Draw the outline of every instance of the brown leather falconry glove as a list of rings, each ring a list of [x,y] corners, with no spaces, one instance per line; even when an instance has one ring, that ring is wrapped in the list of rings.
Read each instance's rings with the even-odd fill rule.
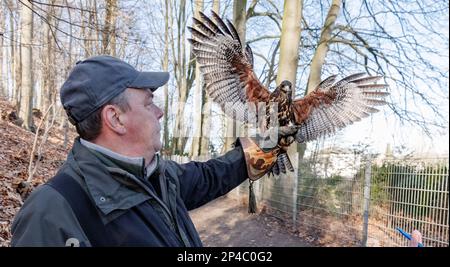
[[[254,137],[243,137],[239,138],[244,152],[249,179],[253,181],[257,180],[270,170],[274,163],[276,162],[278,153],[280,149],[278,142],[281,137],[289,136],[292,141],[294,140],[293,136],[298,131],[298,126],[294,125],[290,126],[286,126],[270,128],[263,133]]]
[[[240,140],[244,152],[246,163],[248,175],[249,179],[253,181],[257,180],[263,176],[267,171],[271,169],[276,160],[279,149],[277,146],[269,150],[265,149],[261,149],[257,144],[254,139],[247,137],[241,137]]]
[[[256,198],[253,189],[253,182],[260,178],[270,170],[275,163],[280,149],[278,142],[281,137],[289,137],[287,139],[290,143],[294,140],[293,135],[298,131],[298,126],[285,126],[277,128],[270,128],[262,134],[255,137],[241,137],[239,140],[242,146],[246,163],[248,176],[250,180],[249,185],[249,204],[248,213],[255,213],[257,208],[256,205]],[[283,144],[284,147],[287,144]]]

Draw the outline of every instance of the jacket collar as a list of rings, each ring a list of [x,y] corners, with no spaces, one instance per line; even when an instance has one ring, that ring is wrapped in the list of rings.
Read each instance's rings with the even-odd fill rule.
[[[143,159],[135,158],[128,158],[94,144],[95,146],[89,144],[85,146],[85,139],[82,144],[80,138],[76,138],[71,152],[71,156],[84,178],[87,188],[88,193],[90,194],[98,208],[106,215],[117,209],[127,209],[139,204],[151,198],[152,197],[143,190],[139,190],[139,186],[133,181],[143,177],[144,163]],[[156,162],[152,173],[158,166],[159,160],[156,158]],[[134,164],[140,160],[141,164]],[[113,170],[121,170],[119,173]]]
[[[159,154],[155,154],[153,159],[148,166],[145,166],[145,159],[142,157],[130,157],[122,155],[104,147],[80,138],[80,143],[89,149],[95,154],[108,166],[114,165],[127,171],[140,178],[142,177],[148,179],[151,175],[157,169],[159,162]]]

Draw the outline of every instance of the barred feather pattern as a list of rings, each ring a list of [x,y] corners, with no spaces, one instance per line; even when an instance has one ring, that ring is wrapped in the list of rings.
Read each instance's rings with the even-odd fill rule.
[[[370,115],[370,114],[380,111],[375,107],[386,104],[384,98],[389,94],[386,90],[387,84],[374,84],[382,77],[378,76],[363,77],[365,73],[358,73],[349,76],[335,83],[334,83],[336,76],[332,76],[326,79],[312,92],[312,96],[321,94],[325,96],[319,103],[309,109],[309,114],[304,121],[298,122],[300,127],[296,135],[296,142],[307,142],[324,136],[328,136],[345,127]],[[294,108],[300,109],[299,105],[306,102],[302,102],[298,101],[294,101]]]
[[[244,122],[248,122],[257,115],[255,108],[259,102],[267,102],[269,97],[269,91],[260,83],[252,69],[253,59],[253,55],[248,45],[244,50],[236,30],[230,21],[225,22],[214,12],[211,20],[205,14],[199,13],[203,21],[194,19],[194,28],[188,27],[192,34],[192,38],[188,39],[192,47],[192,51],[196,58],[205,81],[207,93],[214,101],[220,105],[225,113],[234,119]]]
[[[281,173],[286,173],[287,171],[294,172],[294,169],[292,164],[288,156],[286,151],[282,151],[277,157],[277,159],[273,166],[272,167],[269,172],[269,174],[278,175]]]
[[[375,83],[382,77],[378,76],[368,76],[364,73],[357,73],[346,77],[336,82],[336,75],[331,76],[324,80],[309,94],[303,98],[292,101],[279,91],[283,83],[271,94],[268,89],[261,84],[253,70],[253,55],[250,47],[242,42],[233,24],[229,21],[224,22],[216,13],[212,12],[211,18],[200,12],[201,21],[194,18],[194,27],[188,27],[192,34],[192,38],[187,40],[191,43],[192,51],[203,75],[206,86],[206,91],[213,100],[220,105],[226,114],[232,118],[245,123],[251,122],[259,113],[257,109],[259,103],[271,104],[278,103],[278,122],[281,126],[291,124],[295,124],[300,126],[295,136],[279,138],[278,147],[281,148],[276,161],[271,170],[272,175],[294,170],[285,149],[291,144],[293,138],[298,142],[305,142],[329,135],[379,110],[375,107],[386,104],[384,98],[389,94],[386,90],[387,85]],[[269,118],[274,112],[270,105],[265,120],[259,120],[270,126]]]

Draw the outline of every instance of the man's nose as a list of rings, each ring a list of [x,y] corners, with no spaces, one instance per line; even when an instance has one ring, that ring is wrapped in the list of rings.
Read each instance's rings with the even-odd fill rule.
[[[157,108],[157,118],[160,119],[162,118],[164,114],[162,109],[158,107]]]

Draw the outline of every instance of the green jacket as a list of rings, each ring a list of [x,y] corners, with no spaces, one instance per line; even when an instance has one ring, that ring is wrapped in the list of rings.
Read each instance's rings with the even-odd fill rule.
[[[156,159],[153,163],[153,168],[144,168],[144,159],[134,158],[126,158],[110,151],[85,147],[77,137],[64,165],[59,171],[69,175],[78,182],[95,205],[105,227],[117,246],[202,246],[200,239],[187,211],[198,207],[230,191],[247,178],[247,172],[243,152],[239,144],[223,156],[204,162],[190,162],[182,165],[172,161]],[[92,246],[65,198],[49,185],[45,184],[38,187],[28,198],[16,216],[12,225],[12,246],[63,246],[75,240],[82,246]]]

